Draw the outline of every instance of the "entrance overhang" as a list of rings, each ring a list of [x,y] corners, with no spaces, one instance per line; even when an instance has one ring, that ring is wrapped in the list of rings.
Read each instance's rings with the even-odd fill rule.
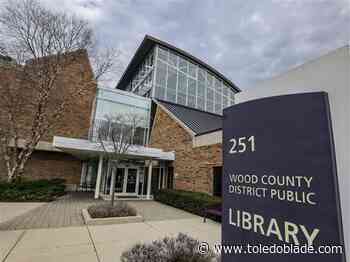
[[[100,143],[91,141],[86,139],[67,138],[67,137],[54,136],[53,141],[53,146],[58,149],[66,153],[71,154],[80,159],[85,160],[90,158],[94,158],[106,153],[103,149]],[[175,161],[175,152],[166,152],[161,149],[154,148],[137,145],[131,145],[128,149],[125,155],[125,158],[138,159],[147,159],[160,160]],[[107,145],[106,149],[109,153],[113,154],[113,145],[111,142],[110,146]]]

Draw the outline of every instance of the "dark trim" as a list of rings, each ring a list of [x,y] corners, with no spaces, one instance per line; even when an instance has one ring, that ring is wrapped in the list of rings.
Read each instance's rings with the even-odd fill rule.
[[[125,90],[127,84],[133,75],[136,69],[139,64],[148,54],[152,49],[155,45],[159,45],[169,49],[177,53],[198,64],[214,74],[215,75],[223,80],[227,84],[231,87],[233,91],[237,92],[241,91],[234,83],[208,64],[197,58],[193,56],[187,52],[172,45],[149,35],[145,35],[145,36],[128,65],[117,85],[116,84],[116,89],[120,89]]]
[[[221,130],[222,130],[222,128],[218,128],[216,129],[210,130],[200,133],[196,134],[195,137],[207,134]]]
[[[220,117],[223,119],[223,116],[222,115],[211,112],[204,111],[197,108],[194,108],[180,104],[174,103],[175,102],[171,102],[164,100],[162,100],[157,98],[153,98],[151,99],[157,102],[163,103],[170,104],[180,107],[186,108],[191,110],[200,112],[205,113],[209,115],[212,115]]]

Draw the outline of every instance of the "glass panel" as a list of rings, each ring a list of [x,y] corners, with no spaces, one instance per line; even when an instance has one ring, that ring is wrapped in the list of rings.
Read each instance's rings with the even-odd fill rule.
[[[158,58],[163,60],[164,61],[168,61],[168,50],[161,47],[158,47]]]
[[[97,99],[100,99],[107,100],[113,103],[118,103],[118,102],[123,104],[141,107],[147,108],[149,106],[149,102],[141,98],[135,97],[137,96],[130,95],[124,92],[120,92],[117,90],[109,91],[105,89],[98,89],[97,95]]]
[[[192,95],[188,95],[188,101],[187,105],[190,107],[195,107],[196,105],[196,97]]]
[[[162,86],[156,86],[155,89],[156,87],[155,92],[155,97],[159,99],[164,100],[165,98],[165,88]]]
[[[108,117],[112,117],[116,115],[131,113],[129,112],[132,111],[134,107],[129,105],[121,104],[115,102],[104,100],[99,99],[97,102],[97,106],[95,118],[102,119],[104,119]]]
[[[219,114],[223,113],[221,112],[222,110],[221,104],[219,104],[215,103],[215,108],[214,109],[215,113]]]
[[[127,181],[126,188],[126,193],[134,193],[136,192],[137,174],[137,169],[129,168],[128,171]]]
[[[141,127],[137,127],[135,131],[134,130],[133,144],[139,145],[143,145],[144,143],[144,136],[146,132],[146,129]]]
[[[185,58],[179,57],[179,70],[180,70],[185,73],[189,72],[188,71],[188,64],[187,60],[183,59]]]
[[[175,104],[176,100],[176,90],[172,89],[167,89],[167,100],[170,102],[174,102]]]
[[[177,103],[184,105],[186,105],[186,101],[187,87],[187,77],[184,73],[180,72],[179,73],[178,86]]]
[[[197,97],[197,108],[201,110],[204,110],[205,108],[205,100],[202,98]]]
[[[166,85],[166,69],[167,65],[163,62],[162,61],[158,61],[157,67],[156,78],[156,85],[162,86],[164,89]]]
[[[207,100],[206,103],[206,110],[210,112],[214,112],[214,104],[213,100]]]
[[[231,89],[230,94],[230,98],[233,102],[234,100],[234,96],[235,94]]]
[[[199,97],[204,99],[205,97],[205,84],[202,82],[198,82],[197,94],[198,96]]]
[[[217,92],[215,92],[215,102],[216,104],[220,104],[221,106],[222,102],[222,94]]]
[[[203,68],[199,68],[198,71],[198,80],[202,82],[205,82],[206,80],[206,72]]]
[[[122,128],[121,122],[124,126],[129,124],[124,121],[131,120],[134,116],[138,118],[137,127],[142,128],[147,128],[149,125],[149,120],[150,100],[136,96],[132,94],[121,91],[116,91],[114,93],[99,89],[96,104],[96,111],[92,128],[88,138],[92,141],[95,141],[98,137],[98,131],[106,130],[103,135],[103,139],[110,140],[112,134],[114,138],[118,138],[122,132],[129,133],[131,138],[130,128]],[[107,123],[107,118],[111,119],[112,123]],[[137,143],[143,144],[142,140],[137,140]],[[107,124],[110,126],[103,128]]]
[[[177,78],[177,71],[171,67],[168,67],[168,74],[167,85],[167,89],[171,89],[176,90]]]
[[[226,96],[230,95],[229,94],[229,89],[230,89],[227,85],[223,85],[223,94]]]
[[[215,87],[216,91],[220,93],[221,95],[222,91],[222,83],[219,79],[215,78]]]
[[[188,94],[194,95],[195,97],[196,93],[196,81],[191,78],[188,78]]]
[[[178,93],[177,98],[177,103],[182,105],[186,105],[186,94],[182,93]]]
[[[210,86],[214,86],[214,76],[212,75],[208,72],[207,73],[207,85]]]
[[[174,69],[170,67],[168,67],[168,71],[167,88],[167,99],[172,102],[176,102],[176,93],[177,75],[177,70]]]
[[[179,73],[179,79],[178,88],[178,92],[185,93],[186,95],[187,89],[187,79],[186,75],[180,72]]]
[[[197,78],[197,66],[193,64],[190,62],[189,63],[189,75],[195,78]]]
[[[223,106],[225,109],[228,105],[229,107],[228,101],[230,100],[225,96],[223,96]]]
[[[207,100],[214,100],[214,93],[213,89],[209,88],[207,88]]]
[[[170,52],[169,53],[169,64],[173,66],[177,67],[178,59],[178,55],[177,57],[174,53]]]
[[[188,98],[187,105],[190,107],[195,107],[196,105],[196,81],[191,78],[188,78]]]
[[[116,175],[115,192],[117,193],[121,193],[123,192],[124,180],[125,169],[121,168],[117,168]]]

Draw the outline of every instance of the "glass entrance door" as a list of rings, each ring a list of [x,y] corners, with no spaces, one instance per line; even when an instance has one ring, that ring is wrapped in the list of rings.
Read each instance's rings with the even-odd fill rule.
[[[126,188],[126,193],[137,193],[137,186],[138,180],[138,170],[134,168],[128,168],[127,171]]]
[[[138,168],[120,167],[121,168],[113,169],[112,172],[115,172],[115,193],[120,194],[124,194],[128,195],[133,194],[137,194],[137,192],[139,181],[139,172]]]

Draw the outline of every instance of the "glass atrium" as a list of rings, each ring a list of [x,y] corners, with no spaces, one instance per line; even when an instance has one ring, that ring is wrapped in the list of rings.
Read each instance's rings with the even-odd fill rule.
[[[234,104],[234,91],[229,84],[224,81],[208,70],[195,63],[189,59],[162,46],[156,45],[139,67],[136,72],[132,80],[129,84],[126,89],[127,90],[142,96],[158,98],[159,99],[218,114],[222,114],[222,109]]]

